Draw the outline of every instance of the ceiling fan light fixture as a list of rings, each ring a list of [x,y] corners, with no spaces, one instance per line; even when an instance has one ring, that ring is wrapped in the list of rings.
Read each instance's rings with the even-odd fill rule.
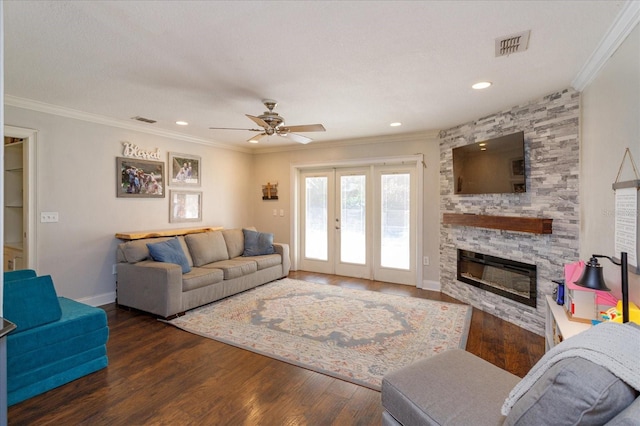
[[[219,127],[210,127],[211,130],[236,130],[262,132],[250,138],[247,142],[255,144],[262,138],[276,135],[301,144],[307,144],[313,140],[310,138],[296,133],[301,132],[324,132],[326,130],[322,124],[312,124],[289,126],[284,126],[284,118],[277,113],[273,112],[273,108],[278,104],[275,100],[266,99],[262,101],[268,110],[259,116],[255,116],[248,114],[244,115],[260,127],[254,129]]]
[[[472,88],[478,90],[486,89],[492,85],[492,83],[487,81],[482,81],[472,85]]]

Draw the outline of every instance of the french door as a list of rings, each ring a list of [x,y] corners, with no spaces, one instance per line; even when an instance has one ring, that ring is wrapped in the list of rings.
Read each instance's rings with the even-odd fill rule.
[[[299,178],[300,246],[299,266],[303,270],[416,285],[416,195],[414,169],[406,166],[373,166],[302,171]]]

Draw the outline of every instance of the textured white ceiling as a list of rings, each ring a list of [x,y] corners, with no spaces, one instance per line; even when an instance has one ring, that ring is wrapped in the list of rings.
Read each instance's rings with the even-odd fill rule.
[[[157,120],[154,128],[179,132],[216,143],[252,148],[246,141],[253,132],[208,130],[209,127],[256,127],[244,114],[260,115],[265,109],[260,100],[271,97],[279,102],[276,111],[286,118],[287,125],[323,123],[326,133],[305,133],[317,143],[390,134],[432,131],[448,128],[570,86],[621,10],[623,1],[190,1],[37,1],[4,1],[5,61],[5,94],[125,121],[137,115]],[[528,51],[498,58],[494,57],[494,39],[531,29]],[[495,84],[485,91],[473,91],[470,85],[481,80],[490,80]],[[281,137],[262,139],[260,146],[273,146],[287,141]],[[175,120],[188,120],[189,127],[176,126]],[[388,127],[393,120],[404,123],[400,128]]]

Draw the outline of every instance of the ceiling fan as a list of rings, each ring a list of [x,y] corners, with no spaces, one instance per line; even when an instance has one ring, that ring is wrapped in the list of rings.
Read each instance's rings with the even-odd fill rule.
[[[213,130],[239,130],[261,132],[247,140],[251,143],[256,143],[264,137],[275,135],[287,138],[291,140],[305,145],[313,140],[310,138],[294,132],[305,132],[324,131],[326,130],[322,124],[299,125],[293,126],[285,126],[285,122],[284,118],[272,110],[277,106],[276,100],[266,99],[262,101],[268,110],[259,116],[245,115],[263,129],[226,128],[210,127]]]

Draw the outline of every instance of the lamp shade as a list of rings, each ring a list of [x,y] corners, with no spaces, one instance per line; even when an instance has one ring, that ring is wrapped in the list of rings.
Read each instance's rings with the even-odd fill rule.
[[[592,257],[587,264],[586,264],[582,274],[578,280],[574,282],[576,285],[594,290],[611,291],[606,285],[603,275],[603,269],[596,257]]]

